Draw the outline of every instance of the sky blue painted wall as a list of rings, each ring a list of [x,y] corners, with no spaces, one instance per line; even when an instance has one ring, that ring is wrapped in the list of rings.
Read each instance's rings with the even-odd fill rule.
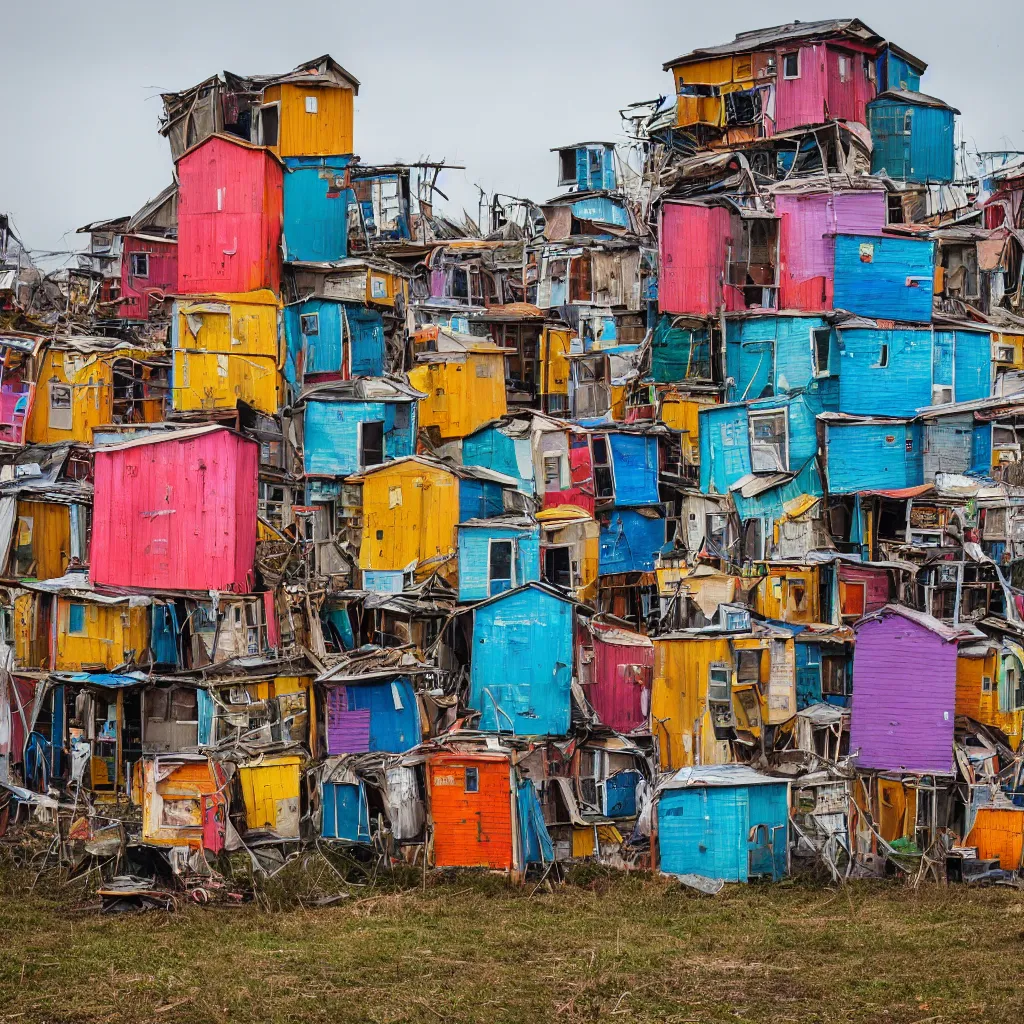
[[[867,104],[868,126],[871,132],[873,145],[871,164],[872,174],[884,170],[892,179],[913,182],[949,183],[955,176],[954,114],[952,110],[908,103],[898,98],[884,97]],[[907,116],[909,112],[910,128],[907,134]]]
[[[632,509],[615,509],[609,514],[607,522],[602,521],[599,540],[599,575],[606,575],[632,571],[652,571],[655,566],[655,557],[665,544],[666,525],[664,518],[649,518]]]
[[[368,810],[362,783],[357,784],[324,782],[321,787],[322,817],[321,834],[326,838],[342,839],[350,842],[364,844],[370,841]]]
[[[479,727],[486,731],[514,731],[516,735],[567,735],[570,721],[570,693],[573,668],[573,604],[537,588],[527,587],[507,594],[474,610],[469,706],[482,712]],[[505,714],[496,714],[495,703]]]
[[[368,751],[373,752],[405,752],[420,743],[422,738],[419,706],[412,683],[406,676],[391,680],[370,682],[346,686],[349,711],[369,710],[370,715]],[[395,695],[397,690],[402,707],[397,709]]]
[[[350,157],[286,157],[283,181],[283,242],[286,260],[318,262],[344,259],[347,255],[347,226],[348,206],[353,194],[350,189],[335,189],[336,179],[343,176]]]
[[[488,518],[500,515],[504,513],[503,488],[498,483],[467,478],[461,478],[459,484],[459,511],[460,523],[476,518]]]
[[[616,506],[636,506],[654,504],[659,501],[658,478],[658,437],[635,434],[609,433],[608,437],[613,462],[615,501]]]
[[[931,404],[933,364],[932,335],[929,330],[899,329],[891,330],[839,328],[841,352],[839,363],[840,374],[839,411],[858,415],[915,416],[918,409]],[[887,366],[879,365],[884,346],[887,350]]]
[[[844,424],[830,423],[827,428],[827,476],[829,492],[836,494],[878,489],[898,489],[923,484],[922,428],[920,424],[906,423],[860,423]]]
[[[787,785],[782,782],[767,785],[698,787],[663,790],[658,799],[657,811],[660,870],[672,874],[696,874],[728,881],[746,881],[748,877],[748,835],[751,827],[759,823],[783,829],[777,834],[781,856],[776,856],[773,877],[780,878],[785,874],[785,832],[788,826]]]
[[[921,75],[916,69],[912,68],[908,62],[890,49],[886,49],[877,60],[877,78],[878,88],[880,92],[888,90],[920,91]]]
[[[363,467],[359,463],[359,424],[368,421],[384,421],[384,459],[394,459],[415,453],[416,411],[414,402],[395,403],[354,401],[349,402],[310,401],[305,405],[304,422],[304,471],[310,475],[344,476],[359,472]]]
[[[932,314],[934,242],[929,240],[853,235],[837,235],[835,242],[835,266],[834,307],[871,318],[890,319],[915,323],[930,323]]]
[[[514,478],[519,482],[518,489],[528,494],[534,494],[532,455],[529,438],[518,440],[512,438],[494,426],[485,426],[462,441],[462,465],[487,468]]]
[[[750,318],[726,320],[726,373],[736,381],[729,394],[729,401],[747,401],[770,395],[783,394],[808,387],[815,379],[812,351],[812,330],[829,328],[821,317],[799,317],[766,316]]]
[[[303,365],[305,374],[339,374],[343,364],[343,342],[346,318],[350,339],[350,372],[352,376],[382,376],[384,369],[385,342],[382,317],[378,312],[353,304],[347,304],[319,298],[313,298],[284,308],[283,320],[287,349],[285,377],[293,386],[302,383],[298,378],[298,366]],[[300,316],[314,313],[319,317],[317,334],[302,334]]]
[[[955,334],[954,362],[955,370],[955,401],[959,402],[970,401],[991,396],[992,355],[990,334],[974,331],[957,330]]]
[[[540,580],[539,527],[521,529],[493,526],[459,526],[458,531],[458,576],[460,601],[479,601],[495,595],[489,592],[488,580],[489,566],[489,540],[494,539],[509,539],[514,541],[515,565],[516,577],[512,584],[513,588],[528,582]]]
[[[590,150],[585,147],[576,149],[576,183],[580,190],[614,190],[616,186],[613,149],[601,147],[599,165],[592,170],[590,164]]]

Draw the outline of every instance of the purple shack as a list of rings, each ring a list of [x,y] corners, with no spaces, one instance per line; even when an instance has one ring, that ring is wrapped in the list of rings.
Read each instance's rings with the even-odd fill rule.
[[[982,635],[971,626],[951,626],[922,612],[898,605],[887,605],[872,615],[861,619],[855,627],[857,635],[853,666],[853,694],[850,747],[859,768],[923,774],[952,774],[958,645],[960,641],[975,641]]]

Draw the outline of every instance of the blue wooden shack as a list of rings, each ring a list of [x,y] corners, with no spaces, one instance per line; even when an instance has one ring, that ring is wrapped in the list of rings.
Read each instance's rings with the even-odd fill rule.
[[[666,544],[666,521],[660,506],[646,509],[632,508],[615,509],[601,517],[599,541],[599,575],[608,575],[636,571],[654,571],[657,557]]]
[[[536,521],[522,516],[503,516],[489,519],[472,519],[457,526],[458,568],[458,596],[460,601],[480,601],[540,579],[539,527]]]
[[[351,158],[347,156],[289,157],[284,159],[282,244],[286,261],[327,262],[346,258],[348,209],[354,195],[346,182],[346,170]]]
[[[873,144],[871,169],[874,174],[884,171],[891,179],[919,183],[949,183],[956,177],[954,119],[959,111],[940,100],[922,93],[900,89],[889,89],[867,104],[867,118]]]
[[[614,191],[617,187],[617,178],[615,164],[615,147],[613,142],[590,141],[555,148],[550,151],[558,153],[559,167],[558,184],[582,191]]]
[[[913,323],[930,323],[932,317],[935,245],[931,240],[890,236],[840,235],[835,240],[834,308],[874,319],[881,318]]]
[[[830,494],[844,494],[875,490],[898,490],[919,486],[924,482],[922,424],[903,419],[865,418],[826,413],[822,418],[824,423],[827,486]]]
[[[992,395],[993,370],[991,340],[992,336],[989,332],[965,329],[934,331],[933,376],[933,392],[930,404],[943,404],[953,401],[958,403],[988,398]]]
[[[374,752],[403,753],[422,741],[422,725],[419,704],[411,673],[397,673],[393,669],[369,670],[353,674],[351,667],[344,664],[329,671],[318,679],[324,695],[324,719],[327,751],[328,755]]]
[[[575,603],[558,590],[536,581],[476,604],[472,611],[472,650],[468,706],[480,712],[479,729],[491,732],[510,732],[516,735],[563,736],[568,734],[571,711],[571,687],[574,669]]]
[[[665,314],[658,319],[654,326],[651,339],[651,378],[658,383],[679,383],[689,381],[709,382],[713,379],[710,338],[707,325],[699,320],[672,316]]]
[[[486,425],[462,440],[461,454],[463,466],[480,467],[493,470],[517,480],[517,490],[530,495],[535,494],[533,455],[529,431],[517,431],[509,424],[494,423]]]
[[[352,380],[319,385],[303,394],[299,404],[303,410],[303,463],[306,476],[341,477],[357,473],[390,460],[414,454],[417,434],[417,402],[423,395],[400,381],[358,377]]]
[[[745,882],[756,876],[779,880],[788,873],[789,782],[766,776],[740,763],[682,768],[663,785],[655,796],[658,858],[661,872],[676,875],[692,874],[725,881]]]
[[[659,458],[659,439],[656,433],[622,431],[595,431],[591,436],[591,455],[595,494],[598,501],[612,501],[616,507],[630,507],[656,504],[660,498],[658,484]]]
[[[726,319],[726,375],[735,382],[729,387],[728,401],[741,402],[795,392],[837,376],[838,370],[834,337],[830,325],[820,316],[773,314],[752,316],[730,317]]]
[[[927,64],[904,50],[889,43],[884,46],[876,61],[876,73],[877,87],[880,93],[892,90],[916,92],[920,89],[921,76],[927,68]]]
[[[459,466],[451,465],[450,469],[459,479],[459,521],[466,522],[476,519],[486,519],[503,515],[505,511],[505,490],[516,490],[517,479],[484,467],[468,465]]]
[[[341,377],[380,376],[384,372],[385,346],[383,319],[379,312],[351,302],[342,302],[320,297],[310,297],[300,302],[286,306],[283,313],[283,329],[286,345],[284,375],[293,388],[298,390],[308,383]]]

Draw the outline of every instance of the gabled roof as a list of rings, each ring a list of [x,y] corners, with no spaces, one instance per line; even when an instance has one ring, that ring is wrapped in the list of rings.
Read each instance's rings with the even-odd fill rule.
[[[773,784],[780,785],[789,784],[787,779],[765,775],[744,764],[727,764],[696,766],[683,768],[661,785],[661,789],[674,789],[763,785]]]
[[[202,139],[181,153],[177,158],[175,164],[203,146],[216,139],[249,150],[262,152],[283,166],[283,161],[269,148],[256,144],[229,133],[215,132]]]
[[[536,581],[531,581],[519,587],[505,591],[499,594],[474,604],[464,610],[473,610],[502,601],[514,595],[533,589],[564,602],[581,607],[587,607],[559,588],[544,582]]]
[[[397,378],[356,377],[342,381],[333,381],[316,384],[305,389],[296,401],[296,405],[310,401],[333,402],[364,401],[399,402],[415,402],[428,396]]]
[[[858,19],[832,19],[806,22],[796,21],[782,25],[739,33],[731,43],[696,49],[665,63],[662,70],[669,70],[678,65],[708,58],[743,54],[784,44],[820,38],[846,38],[876,48],[881,47],[885,40]]]
[[[875,613],[865,616],[854,624],[854,630],[858,629],[865,623],[883,618],[890,615],[898,615],[928,630],[949,642],[958,642],[962,640],[970,640],[985,639],[985,634],[970,624],[950,625],[926,613],[898,604],[887,604]]]
[[[123,451],[128,449],[162,443],[191,441],[199,437],[221,431],[229,433],[255,444],[252,440],[225,425],[213,423],[170,431],[162,431],[114,444],[93,446],[91,450],[95,452],[108,452]]]
[[[892,89],[878,94],[867,106],[886,100],[894,101],[917,106],[945,109],[959,115],[960,111],[940,99],[923,93],[897,89]]]

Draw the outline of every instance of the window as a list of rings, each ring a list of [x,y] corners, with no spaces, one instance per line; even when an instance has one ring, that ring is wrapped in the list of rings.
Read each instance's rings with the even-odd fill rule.
[[[887,196],[887,224],[901,224],[905,222],[903,199],[901,195],[897,193],[892,193]]]
[[[305,111],[309,114],[316,114],[318,111],[318,97],[315,95],[307,95],[305,98]]]
[[[903,124],[903,133],[907,135],[912,134],[913,110],[907,110],[904,115]]]
[[[829,367],[831,332],[829,328],[812,330],[815,371],[815,376],[829,376]]]
[[[319,313],[300,314],[300,329],[302,334],[306,336],[319,335]]]
[[[70,385],[55,382],[51,382],[49,386],[49,409],[48,424],[51,429],[71,430],[73,425],[72,416],[72,389]]]
[[[588,149],[588,161],[589,183],[591,187],[601,187],[603,164],[603,151],[599,149]]]
[[[561,488],[561,476],[562,456],[558,453],[553,454],[545,454],[543,457],[544,479],[545,490],[557,490]]]
[[[364,421],[360,426],[360,466],[364,468],[379,465],[384,462],[384,421]]]
[[[839,581],[841,613],[843,617],[861,618],[865,613],[866,599],[866,584],[862,582],[855,582]]]
[[[474,767],[466,767],[464,777],[464,791],[467,793],[479,793],[479,775],[478,768]]]
[[[982,688],[983,692],[988,693],[992,692],[992,680],[991,676],[985,675],[982,681]]]
[[[741,651],[737,653],[737,681],[741,684],[757,684],[760,680],[760,673],[761,651],[757,650]]]
[[[277,146],[279,134],[279,116],[280,108],[279,104],[269,104],[260,108],[259,115],[259,130],[258,135],[260,143],[265,146]]]
[[[755,473],[783,472],[788,470],[788,430],[786,413],[784,409],[760,413],[749,413],[749,432],[751,471]]]
[[[569,185],[576,184],[577,179],[576,172],[576,150],[572,149],[559,150],[559,185]]]
[[[142,278],[148,278],[149,274],[149,253],[140,252],[130,254],[130,276]]]
[[[489,543],[488,566],[489,596],[493,596],[514,588],[514,544],[513,540],[497,539],[491,539]]]
[[[846,82],[848,75],[848,58],[843,55],[838,55],[838,73],[840,82]]]
[[[887,342],[882,342],[880,346],[879,359],[873,368],[887,368],[889,363],[889,346]]]
[[[842,696],[848,696],[847,675],[847,665],[844,658],[836,656],[827,656],[822,658],[821,673],[821,683],[823,695]]]
[[[570,547],[566,546],[557,546],[544,549],[544,565],[543,578],[547,583],[566,589],[571,589],[573,585],[573,576]]]
[[[68,624],[67,628],[70,635],[76,635],[81,636],[86,634],[86,626],[85,605],[81,603],[70,603],[68,609]]]
[[[796,79],[800,77],[800,57],[799,52],[794,52],[783,55],[783,77],[786,79]]]
[[[613,498],[614,490],[613,473],[610,456],[609,443],[606,435],[594,435],[592,439],[592,461],[595,491],[595,495],[600,498]]]
[[[713,702],[731,702],[731,672],[728,665],[717,663],[709,665],[708,674],[708,701]]]

